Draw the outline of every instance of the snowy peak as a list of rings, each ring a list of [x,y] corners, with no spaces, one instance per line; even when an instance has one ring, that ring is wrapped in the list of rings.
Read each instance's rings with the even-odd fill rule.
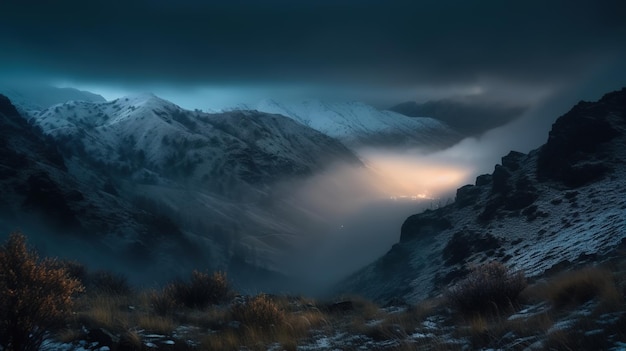
[[[381,111],[373,107],[360,102],[330,103],[317,100],[306,100],[295,103],[283,103],[273,100],[262,100],[255,109],[264,112],[283,115],[332,137],[338,138],[351,147],[368,146],[405,146],[438,147],[446,146],[458,140],[460,136],[443,123],[431,118],[412,118],[390,111]]]
[[[111,101],[111,103],[119,105],[123,107],[131,107],[129,106],[139,107],[156,108],[160,107],[181,108],[176,105],[153,94],[153,93],[146,92],[142,93],[128,95]]]
[[[79,145],[96,163],[109,165],[111,169],[140,172],[144,169],[163,175],[163,170],[181,169],[179,173],[189,180],[213,179],[215,183],[225,182],[229,171],[251,182],[260,181],[264,182],[282,176],[310,174],[324,167],[326,163],[338,160],[359,163],[357,157],[338,141],[284,116],[272,115],[256,111],[235,111],[218,114],[209,114],[198,111],[189,111],[149,93],[128,96],[104,103],[70,102],[52,107],[38,114],[35,119],[45,132],[63,140],[69,138],[80,141]],[[139,163],[132,160],[141,159]],[[216,188],[224,188],[218,184]]]

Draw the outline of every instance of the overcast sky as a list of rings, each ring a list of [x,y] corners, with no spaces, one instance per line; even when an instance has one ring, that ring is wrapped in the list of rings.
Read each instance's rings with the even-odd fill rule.
[[[6,78],[43,78],[55,83],[101,89],[106,95],[144,90],[183,92],[188,96],[212,95],[208,99],[232,100],[271,97],[267,95],[335,97],[383,104],[477,93],[500,95],[508,89],[516,99],[536,99],[539,91],[551,91],[566,85],[577,84],[609,66],[616,72],[607,76],[623,78],[626,46],[626,2],[619,0],[593,1],[474,1],[457,0],[409,1],[336,0],[332,1],[256,0],[213,1],[209,0],[49,1],[3,0],[0,4],[0,73]]]

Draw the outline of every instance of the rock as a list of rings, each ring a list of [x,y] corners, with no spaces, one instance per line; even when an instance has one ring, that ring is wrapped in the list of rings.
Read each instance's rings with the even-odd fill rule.
[[[564,115],[557,119],[550,132],[548,142],[540,149],[537,164],[537,178],[542,181],[552,180],[559,181],[571,188],[579,187],[602,177],[609,168],[603,164],[602,158],[606,157],[602,151],[603,145],[620,134],[626,121],[626,88],[620,91],[607,94],[596,103],[581,102]]]
[[[476,186],[472,185],[466,185],[458,189],[457,189],[455,202],[456,206],[460,208],[468,206],[476,203],[481,193],[481,189]]]
[[[451,222],[443,216],[440,217],[439,212],[433,211],[429,211],[419,214],[410,216],[406,219],[401,228],[401,234],[400,241],[401,243],[419,238],[429,237],[430,236],[435,235],[444,230],[452,228]]]
[[[119,342],[119,338],[113,334],[102,328],[93,329],[89,330],[87,336],[90,343],[96,343],[100,348],[105,347],[111,347],[115,345]]]
[[[511,187],[509,184],[509,179],[511,178],[511,174],[504,166],[500,165],[496,165],[492,177],[492,194],[504,194],[510,191]]]
[[[518,170],[523,159],[526,155],[523,153],[515,151],[510,151],[508,155],[504,156],[501,160],[502,162],[502,166],[508,169],[509,170],[514,171]]]
[[[488,253],[500,247],[500,241],[490,234],[482,234],[472,231],[463,230],[456,233],[453,236],[448,242],[442,252],[442,256],[445,261],[446,265],[453,265],[464,262],[468,258],[475,253],[482,252]]]
[[[480,175],[476,178],[475,185],[478,186],[483,186],[491,184],[493,179],[491,174],[482,174],[484,175]]]

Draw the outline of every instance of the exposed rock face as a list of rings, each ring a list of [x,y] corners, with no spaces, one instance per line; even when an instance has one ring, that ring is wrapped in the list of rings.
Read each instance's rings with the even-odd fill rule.
[[[619,246],[626,238],[626,89],[606,95],[596,103],[580,103],[554,123],[548,142],[541,148],[526,154],[511,152],[503,158],[492,174],[478,176],[474,185],[467,185],[458,189],[455,203],[441,208],[410,216],[402,226],[400,240],[387,254],[346,281],[342,289],[355,291],[383,302],[399,297],[411,302],[440,293],[441,289],[466,275],[472,265],[495,260],[524,271],[530,276],[540,275],[554,267],[603,257]]]
[[[400,243],[421,237],[428,237],[436,234],[444,230],[450,229],[452,225],[450,221],[443,217],[440,217],[438,213],[434,211],[427,211],[418,215],[414,215],[408,218],[402,225],[401,232]]]
[[[605,175],[610,169],[610,165],[606,162],[611,156],[610,150],[606,148],[605,144],[623,133],[626,122],[626,89],[608,94],[596,103],[581,102],[566,114],[559,118],[553,126],[547,143],[539,150],[537,174],[540,180],[552,180],[562,182],[565,186],[575,188],[596,180]]]

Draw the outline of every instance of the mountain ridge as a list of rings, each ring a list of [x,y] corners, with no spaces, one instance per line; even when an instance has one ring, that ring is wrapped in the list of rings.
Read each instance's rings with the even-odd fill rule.
[[[253,108],[259,111],[284,115],[334,138],[338,139],[353,149],[357,149],[364,146],[375,147],[420,147],[428,149],[437,149],[449,146],[460,140],[460,135],[446,124],[438,120],[430,118],[408,118],[403,115],[390,111],[382,111],[361,102],[332,103],[314,99],[297,102],[284,103],[273,100],[263,100]]]
[[[441,293],[443,289],[466,275],[471,267],[481,263],[496,260],[523,271],[530,277],[538,277],[556,267],[600,258],[626,244],[626,217],[623,180],[626,176],[626,88],[606,95],[597,102],[581,102],[556,120],[549,135],[548,141],[541,147],[528,153],[510,152],[494,169],[494,173],[478,176],[474,185],[463,186],[457,190],[455,202],[436,210],[430,210],[408,217],[402,225],[399,242],[383,257],[353,275],[340,286],[340,290],[355,291],[383,302],[397,297],[413,302]]]
[[[267,269],[276,272],[285,269],[280,260],[294,248],[304,246],[317,218],[301,205],[294,206],[292,196],[282,183],[297,182],[337,165],[360,168],[364,166],[357,156],[340,142],[284,116],[252,111],[235,111],[213,114],[186,110],[175,104],[149,93],[128,96],[106,102],[71,101],[55,105],[31,115],[29,121],[53,139],[62,154],[69,172],[90,186],[146,213],[163,219],[160,230],[167,230],[195,246],[196,251],[207,251],[206,259],[198,261],[199,266],[225,270],[230,267]]]

